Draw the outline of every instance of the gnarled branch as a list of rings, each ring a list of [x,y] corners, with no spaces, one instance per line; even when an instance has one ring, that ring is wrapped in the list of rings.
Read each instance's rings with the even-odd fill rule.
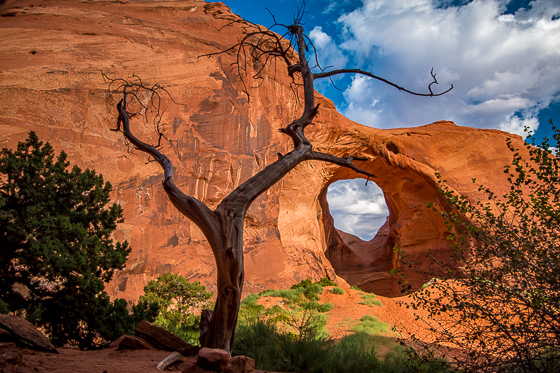
[[[374,79],[378,80],[396,88],[400,91],[403,91],[410,94],[418,96],[433,97],[444,95],[453,89],[453,84],[451,84],[449,89],[440,93],[434,93],[432,90],[432,84],[439,84],[436,78],[436,74],[434,73],[432,68],[430,73],[433,80],[428,86],[429,93],[421,93],[412,91],[396,84],[386,79],[366,71],[359,69],[340,69],[318,73],[314,73],[314,79],[318,79],[330,77],[337,75],[350,73],[364,75]]]

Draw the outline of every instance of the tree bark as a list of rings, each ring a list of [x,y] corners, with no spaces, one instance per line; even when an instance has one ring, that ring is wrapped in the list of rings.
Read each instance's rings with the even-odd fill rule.
[[[163,169],[164,173],[163,187],[173,205],[200,228],[211,246],[217,267],[217,296],[214,311],[204,310],[202,316],[200,342],[203,347],[218,348],[231,352],[233,346],[244,280],[243,236],[244,218],[249,207],[256,198],[271,187],[299,164],[305,161],[314,160],[329,162],[350,168],[363,175],[374,178],[375,176],[353,164],[353,160],[364,161],[368,159],[360,157],[351,157],[341,158],[328,154],[313,151],[312,145],[304,134],[305,128],[312,122],[318,111],[315,101],[314,80],[321,77],[312,73],[305,55],[307,49],[301,25],[297,24],[287,27],[297,41],[299,62],[288,66],[288,75],[301,74],[304,95],[304,110],[300,117],[281,130],[292,139],[294,149],[269,165],[239,186],[221,202],[215,210],[211,211],[204,203],[182,192],[173,182],[173,167],[171,161],[155,147],[135,138],[130,129],[130,117],[126,109],[128,90],[132,85],[122,84],[124,97],[117,105],[119,116],[118,128],[135,147],[153,157]]]

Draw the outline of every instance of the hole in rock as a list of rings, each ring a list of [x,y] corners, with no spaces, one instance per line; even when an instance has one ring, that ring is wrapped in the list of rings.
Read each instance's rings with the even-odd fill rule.
[[[328,208],[334,220],[334,226],[339,230],[353,235],[358,237],[364,241],[369,241],[374,238],[379,229],[385,224],[389,212],[382,189],[376,184],[370,180],[367,184],[365,179],[340,180],[329,185],[327,192],[327,198]]]

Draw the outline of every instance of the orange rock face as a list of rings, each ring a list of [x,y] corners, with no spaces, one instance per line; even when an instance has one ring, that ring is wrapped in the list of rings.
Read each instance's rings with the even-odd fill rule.
[[[220,29],[233,20],[240,20],[225,5],[194,0],[108,3],[95,1],[59,0],[6,1],[0,8],[0,146],[13,148],[32,130],[56,149],[68,152],[71,162],[83,168],[93,168],[113,184],[113,200],[124,207],[125,220],[114,234],[115,240],[128,240],[133,250],[124,270],[118,271],[106,289],[111,296],[136,301],[148,281],[169,270],[213,287],[216,270],[211,250],[199,229],[174,209],[161,187],[162,173],[159,166],[129,149],[121,134],[113,131],[116,115],[115,102],[107,102],[107,82],[103,81],[102,72],[113,78],[136,75],[149,84],[161,84],[179,105],[164,97],[166,133],[170,140],[162,150],[175,164],[176,182],[185,192],[214,207],[239,184],[291,149],[289,139],[277,130],[300,115],[300,104],[294,95],[284,65],[269,66],[258,89],[251,70],[260,68],[251,62],[245,79],[250,95],[245,95],[232,52],[211,57],[198,56],[223,50],[237,43],[242,36],[244,23],[235,23]],[[389,272],[393,267],[407,271],[414,287],[427,280],[399,261],[392,248],[401,247],[418,268],[427,269],[426,252],[445,256],[448,250],[445,228],[440,218],[425,207],[428,202],[440,204],[434,172],[440,172],[451,187],[477,201],[480,196],[471,181],[473,177],[498,192],[503,192],[503,166],[511,160],[503,132],[459,127],[447,121],[416,128],[382,130],[360,126],[337,113],[333,103],[317,94],[321,107],[315,124],[307,133],[316,148],[337,155],[363,155],[369,159],[359,166],[377,175],[376,183],[383,189],[390,212],[388,221],[371,242],[363,242],[335,230],[326,201],[326,188],[334,181],[358,177],[351,171],[319,162],[302,164],[252,204],[245,222],[245,292],[288,286],[303,279],[340,276],[363,289],[387,296],[397,295],[400,289]],[[156,140],[153,125],[133,121],[134,131],[142,138]]]

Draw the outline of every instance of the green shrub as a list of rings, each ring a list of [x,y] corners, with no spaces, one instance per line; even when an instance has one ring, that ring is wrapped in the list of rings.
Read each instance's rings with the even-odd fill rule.
[[[0,314],[8,314],[10,312],[8,306],[4,301],[0,300]]]
[[[260,299],[261,295],[257,294],[251,294],[249,295],[241,301],[241,305],[257,304],[258,299]]]
[[[279,355],[278,349],[280,344],[279,335],[275,325],[262,320],[257,320],[254,322],[245,323],[240,317],[236,331],[236,335],[233,352],[233,355],[241,355],[250,357],[255,360],[255,366],[259,369],[276,371],[275,370],[279,369],[277,359]]]
[[[349,288],[351,289],[359,291],[363,291],[358,287],[359,286],[353,285]]]
[[[320,300],[320,294],[322,294],[323,288],[320,284],[314,284],[304,288],[303,293],[306,298],[310,300],[314,300],[316,301]]]
[[[344,294],[344,290],[342,288],[338,287],[335,287],[330,291],[334,294],[340,295]]]
[[[390,331],[390,326],[387,324],[380,321],[376,318],[370,315],[366,315],[360,319],[361,323],[354,327],[352,331],[356,333],[365,333],[370,335],[384,333]]]
[[[337,285],[334,281],[329,278],[321,278],[320,280],[314,283],[310,280],[312,279],[307,279],[303,280],[298,283],[291,286],[291,289],[305,288],[309,287],[314,284],[317,284],[322,286],[323,287],[331,286],[335,286]]]
[[[411,305],[415,309],[423,309],[424,318],[429,328],[441,331],[426,345],[447,345],[462,351],[461,356],[454,359],[457,369],[463,371],[526,372],[560,372],[560,289],[559,285],[560,259],[560,130],[553,126],[553,141],[545,137],[540,145],[514,138],[506,138],[506,145],[510,152],[511,162],[503,166],[507,181],[501,184],[499,189],[492,190],[496,185],[485,186],[473,178],[472,190],[478,190],[481,198],[478,202],[459,194],[445,179],[444,175],[436,174],[441,195],[436,204],[427,205],[445,224],[451,251],[444,259],[437,261],[440,281],[432,282],[430,287],[413,295]],[[422,346],[422,341],[415,341],[415,346]]]
[[[300,303],[304,301],[304,297],[310,300],[316,301],[320,300],[320,294],[322,294],[323,288],[321,285],[316,284],[312,284],[310,280],[305,286],[301,285],[304,281],[293,286],[288,290],[284,289],[276,290],[266,290],[260,293],[259,296],[264,297],[280,297],[286,300],[290,304],[295,304]]]
[[[139,302],[156,303],[160,308],[160,312],[153,323],[164,328],[190,343],[197,344],[199,336],[200,313],[201,309],[211,307],[210,299],[212,296],[212,292],[207,292],[205,287],[198,282],[191,283],[189,280],[180,275],[167,272],[158,277],[156,280],[151,280],[144,288],[144,294],[139,298]]]
[[[377,299],[375,294],[371,293],[370,294],[364,293],[362,296],[363,302],[358,303],[364,305],[366,305],[372,307],[374,306],[372,305],[382,306],[382,303]]]
[[[346,336],[337,343],[333,340],[315,337],[311,338],[296,339],[291,334],[279,331],[274,324],[262,321],[249,324],[239,323],[236,333],[233,355],[242,355],[250,357],[255,360],[256,369],[268,371],[279,371],[321,373],[390,373],[427,372],[436,373],[445,371],[445,365],[440,363],[411,358],[402,352],[389,353],[382,359],[377,357],[375,349],[369,341],[371,337],[365,333],[357,333]]]
[[[323,304],[317,309],[319,311],[317,312],[323,313],[327,312],[333,309],[334,307],[332,303],[328,302]]]
[[[292,289],[305,288],[310,286],[313,284],[311,280],[312,279],[305,279],[296,284],[293,285],[289,288]]]
[[[282,298],[288,302],[286,303],[297,303],[303,300],[303,288],[297,288],[293,289],[286,290],[288,289],[272,290],[266,290],[258,294],[262,297],[278,297]]]
[[[125,300],[112,300],[103,288],[125,264],[131,250],[127,242],[115,242],[111,236],[123,218],[122,208],[116,204],[110,204],[112,186],[93,170],[71,167],[63,151],[57,157],[50,143],[43,143],[34,132],[30,132],[27,140],[18,143],[16,151],[4,148],[0,152],[0,276],[0,297],[11,311],[23,316],[46,334],[55,346],[70,344],[84,349],[101,348],[125,333],[132,331],[139,317],[149,318],[158,311],[145,304],[133,309],[141,313],[130,315]]]
[[[318,339],[327,338],[329,335],[325,327],[328,319],[325,315],[320,314],[321,305],[314,301],[302,303],[300,306],[294,306],[290,309],[284,311],[281,319],[283,328],[285,330],[294,338],[298,340],[307,339]]]
[[[318,284],[324,287],[329,286],[335,286],[337,285],[334,281],[329,278],[322,278],[315,284]]]

